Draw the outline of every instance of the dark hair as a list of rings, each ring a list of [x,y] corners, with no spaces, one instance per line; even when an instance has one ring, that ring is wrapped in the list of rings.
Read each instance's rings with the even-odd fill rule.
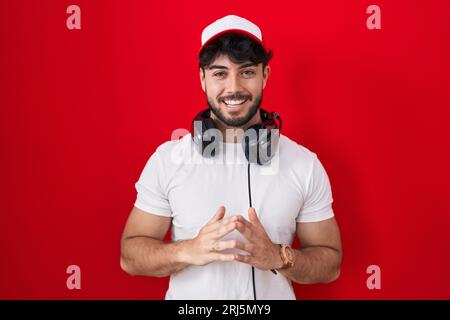
[[[260,43],[248,36],[237,33],[227,33],[214,39],[203,48],[199,54],[198,61],[199,59],[199,67],[203,69],[209,65],[216,59],[218,55],[223,54],[227,55],[232,62],[239,64],[249,61],[257,64],[262,63],[264,68],[268,63],[272,57],[272,51],[266,51]]]

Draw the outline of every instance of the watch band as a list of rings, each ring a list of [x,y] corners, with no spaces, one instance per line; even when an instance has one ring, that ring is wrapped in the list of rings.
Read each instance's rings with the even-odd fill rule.
[[[292,267],[294,264],[294,258],[293,254],[292,249],[289,245],[285,244],[280,244],[281,248],[280,250],[282,259],[284,264],[283,269]],[[289,250],[289,254],[288,252]]]
[[[280,256],[283,262],[283,266],[280,270],[292,267],[294,264],[293,257],[289,258],[287,253],[285,252],[288,250],[292,250],[292,249],[289,245],[285,244],[278,244],[280,247]],[[276,275],[277,273],[275,269],[271,269],[271,272],[275,274]]]

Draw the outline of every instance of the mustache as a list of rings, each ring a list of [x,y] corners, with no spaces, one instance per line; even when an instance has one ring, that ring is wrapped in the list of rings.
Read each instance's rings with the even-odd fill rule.
[[[235,94],[226,96],[218,98],[218,102],[224,102],[224,100],[252,100],[252,96],[250,95],[237,93]]]

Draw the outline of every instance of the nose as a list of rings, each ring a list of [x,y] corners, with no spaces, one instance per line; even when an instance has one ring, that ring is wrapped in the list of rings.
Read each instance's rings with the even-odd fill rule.
[[[231,74],[228,78],[227,80],[226,87],[226,94],[234,94],[240,91],[241,91],[241,85],[240,80],[238,75]]]

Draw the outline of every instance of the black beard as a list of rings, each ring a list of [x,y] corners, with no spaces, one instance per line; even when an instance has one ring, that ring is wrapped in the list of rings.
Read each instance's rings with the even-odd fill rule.
[[[215,106],[209,99],[208,96],[206,97],[208,106],[212,113],[222,122],[226,125],[230,127],[241,127],[243,126],[250,121],[257,112],[259,109],[262,99],[262,94],[257,97],[254,104],[250,107],[250,108],[246,115],[242,117],[234,119],[227,119],[221,112],[220,108]]]

